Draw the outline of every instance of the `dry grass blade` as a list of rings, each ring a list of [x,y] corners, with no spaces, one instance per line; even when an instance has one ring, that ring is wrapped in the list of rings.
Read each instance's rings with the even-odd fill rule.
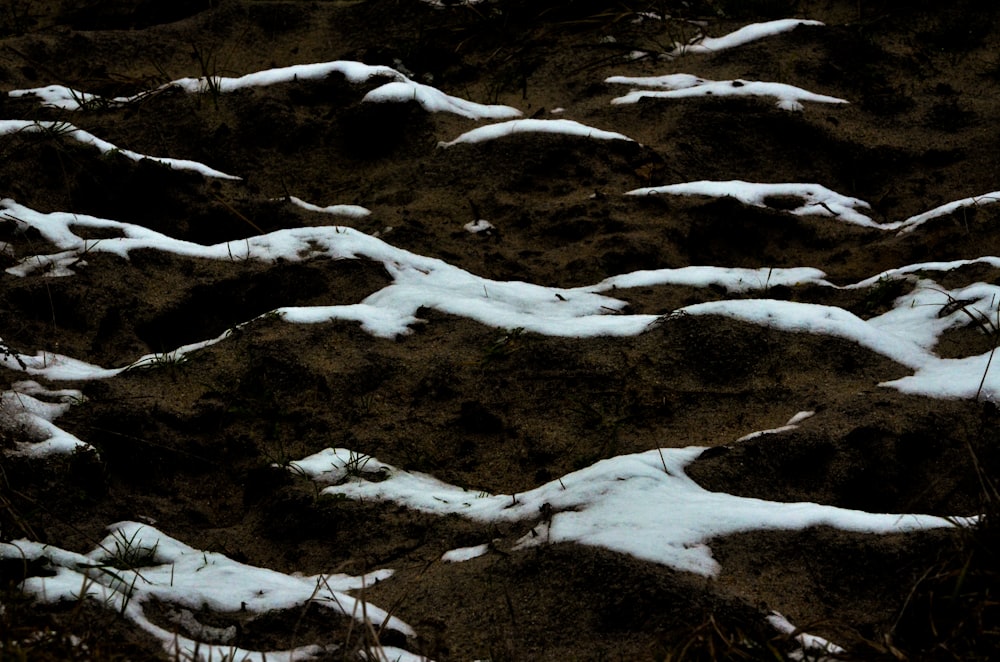
[[[232,206],[229,202],[225,200],[219,195],[214,195],[216,201],[223,205],[228,211],[254,229],[260,236],[267,233],[251,220]]]

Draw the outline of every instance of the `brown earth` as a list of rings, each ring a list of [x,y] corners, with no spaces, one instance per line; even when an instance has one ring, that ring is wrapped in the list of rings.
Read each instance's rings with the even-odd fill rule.
[[[707,179],[815,183],[871,202],[876,221],[899,221],[951,200],[1000,189],[1000,7],[988,2],[782,0],[674,2],[507,0],[436,9],[415,0],[89,0],[0,0],[0,90],[59,84],[110,96],[136,93],[184,76],[235,75],[291,64],[343,60],[404,67],[445,92],[475,101],[514,105],[530,116],[563,117],[626,134],[637,143],[529,135],[439,149],[476,122],[403,104],[360,104],[378,81],[353,86],[337,76],[219,95],[164,92],[132,104],[70,112],[41,108],[34,100],[0,97],[0,119],[64,119],[121,147],[145,154],[197,160],[244,179],[225,182],[97,151],[50,133],[0,137],[0,195],[41,211],[70,211],[146,225],[173,237],[207,244],[330,220],[287,203],[290,194],[318,204],[359,204],[374,213],[347,224],[418,254],[438,257],[483,277],[569,287],[640,269],[697,265],[820,268],[842,286],[912,263],[1000,254],[998,207],[969,208],[904,236],[785,212],[783,202],[756,209],[729,199],[623,197],[637,187]],[[265,318],[179,364],[83,384],[86,400],[57,422],[100,453],[39,461],[4,457],[0,518],[3,540],[27,536],[78,551],[89,550],[111,522],[144,518],[188,544],[285,572],[353,572],[392,566],[398,576],[369,589],[367,597],[414,626],[421,638],[405,645],[436,660],[656,659],[706,634],[705,623],[772,638],[760,615],[771,609],[862,654],[888,657],[897,617],[918,578],[962,541],[953,533],[876,537],[828,530],[747,533],[711,543],[723,574],[711,582],[602,550],[566,545],[512,553],[508,548],[533,525],[489,527],[373,503],[318,499],[308,482],[274,466],[329,447],[345,447],[473,489],[516,494],[607,457],[665,446],[717,446],[689,469],[705,488],[778,501],[810,501],[877,512],[970,515],[982,510],[982,475],[998,475],[997,410],[991,403],[907,397],[877,385],[909,370],[848,341],[783,332],[715,317],[680,317],[633,338],[566,339],[514,333],[424,309],[425,324],[395,340],[373,338],[349,322],[297,326]],[[302,263],[212,262],[141,250],[127,260],[95,253],[75,277],[0,276],[0,334],[7,345],[28,355],[44,349],[110,367],[210,337],[279,306],[355,303],[391,281],[379,263],[321,260]],[[610,105],[626,88],[603,83],[608,76],[676,73],[788,83],[852,102],[788,113],[767,99],[697,99]],[[26,622],[89,638],[93,656],[154,656],[158,647],[92,607],[24,608]],[[701,18],[716,37],[756,20],[799,16],[826,22],[708,56],[656,59]],[[333,640],[344,627],[297,614],[277,614],[243,633],[239,645],[269,648]],[[880,284],[866,290],[774,286],[765,296],[838,306],[868,318],[908,290]],[[637,313],[664,314],[684,305],[732,296],[721,289],[659,286],[615,291]],[[1,267],[47,250],[41,240],[0,219]],[[944,336],[941,355],[966,356],[991,349],[972,327]],[[994,269],[971,267],[933,276],[945,285],[1000,281]],[[436,563],[445,550],[495,541],[495,551],[465,564]],[[796,431],[733,443],[807,409],[818,412]],[[474,236],[461,226],[485,218],[498,230]],[[670,14],[668,20],[634,20],[642,10]],[[24,376],[2,369],[4,386]],[[654,55],[629,62],[633,49]]]

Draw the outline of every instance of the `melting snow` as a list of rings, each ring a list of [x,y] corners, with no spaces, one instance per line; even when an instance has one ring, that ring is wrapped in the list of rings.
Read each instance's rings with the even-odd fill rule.
[[[762,290],[778,286],[793,286],[811,283],[821,285],[832,285],[825,280],[825,273],[818,269],[806,267],[792,268],[735,268],[700,266],[690,266],[673,269],[669,268],[637,271],[611,277],[585,289],[595,292],[613,291],[617,289],[670,285],[698,287],[722,287],[732,293]]]
[[[788,619],[778,612],[774,611],[766,618],[769,624],[783,634],[793,636],[800,646],[800,659],[816,660],[818,661],[831,658],[816,658],[817,654],[824,655],[841,655],[847,652],[843,648],[821,637],[803,632],[794,626]]]
[[[477,546],[453,549],[442,555],[441,560],[445,562],[449,562],[453,563],[466,561],[483,556],[489,551],[489,544],[482,544]]]
[[[737,442],[741,442],[767,435],[776,434],[797,429],[802,421],[811,417],[816,413],[813,411],[804,411],[798,413],[794,416],[784,425],[776,428],[765,430],[756,431],[737,439]]]
[[[553,120],[531,119],[523,119],[482,126],[462,134],[451,142],[440,142],[439,147],[450,147],[457,144],[482,142],[520,133],[550,133],[584,137],[593,139],[606,140],[633,140],[619,133],[597,129],[572,120],[558,119]]]
[[[280,84],[303,80],[322,80],[335,73],[342,74],[350,83],[362,83],[373,78],[386,78],[390,81],[367,94],[363,101],[374,102],[397,102],[416,101],[428,112],[449,112],[473,119],[500,119],[521,116],[521,111],[507,106],[479,104],[448,95],[435,88],[414,81],[395,69],[385,66],[374,66],[352,61],[335,61],[321,63],[296,65],[255,72],[239,77],[214,76],[178,79],[153,90],[130,96],[104,100],[99,97],[59,85],[10,91],[8,96],[15,97],[34,96],[47,106],[77,111],[91,103],[129,104],[170,88],[179,88],[190,93],[212,93],[223,94],[242,89]]]
[[[449,0],[446,2],[443,0],[420,0],[423,2],[437,8],[453,7],[458,6],[470,6],[482,3],[485,0]]]
[[[1000,190],[978,196],[973,196],[950,202],[923,213],[917,215],[898,223],[896,227],[900,228],[902,233],[908,232],[932,219],[950,214],[962,208],[984,206],[1000,201]]]
[[[587,287],[563,288],[484,279],[440,260],[417,255],[352,229],[335,226],[283,230],[239,241],[206,246],[165,236],[141,226],[77,214],[36,212],[11,200],[1,200],[0,214],[24,227],[32,227],[59,252],[27,257],[6,271],[13,275],[71,276],[91,251],[127,257],[133,249],[151,249],[215,260],[301,261],[321,257],[382,262],[394,281],[355,305],[280,308],[273,312],[290,324],[352,319],[373,335],[390,337],[408,332],[420,307],[430,307],[494,326],[559,336],[636,335],[673,317],[620,314],[627,302],[600,293],[638,287],[681,285],[745,292],[806,283],[834,288],[818,268],[746,269],[705,266],[658,269],[619,275]],[[873,514],[808,503],[776,503],[703,490],[683,472],[703,448],[665,448],[607,459],[522,494],[492,495],[472,492],[423,474],[404,471],[347,449],[329,449],[293,463],[290,468],[326,486],[323,491],[352,498],[385,500],[439,515],[457,514],[483,522],[520,522],[533,527],[518,547],[568,542],[599,546],[709,577],[720,570],[709,549],[713,538],[756,529],[798,529],[822,525],[875,533],[908,531],[972,523],[924,515]],[[340,575],[293,576],[240,564],[219,554],[195,550],[149,526],[123,521],[93,552],[83,555],[29,541],[0,543],[0,559],[46,560],[56,576],[28,578],[23,587],[27,593],[47,602],[94,597],[162,641],[168,653],[256,659],[295,659],[324,652],[317,646],[265,653],[231,648],[231,630],[199,623],[194,613],[204,606],[223,612],[302,608],[311,601],[357,619],[360,603],[345,592],[391,576],[387,569],[359,578]],[[944,331],[976,323],[970,317],[1000,321],[1000,287],[979,282],[949,291],[913,273],[949,270],[976,262],[1000,268],[1000,258],[988,257],[898,267],[846,287],[869,287],[883,277],[906,278],[914,287],[882,315],[866,321],[837,307],[769,300],[716,301],[683,308],[674,315],[717,315],[787,331],[843,338],[879,353],[914,371],[911,375],[881,385],[940,398],[1000,397],[1000,376],[990,367],[994,354],[942,360],[932,352]],[[428,112],[446,112],[472,119],[506,120],[522,115],[513,107],[473,103],[417,82],[394,68],[339,61],[271,69],[238,77],[184,78],[136,96],[107,99],[61,86],[12,91],[11,97],[33,96],[49,106],[75,111],[93,104],[127,104],[174,87],[193,93],[227,93],[249,87],[322,79],[337,72],[353,83],[386,79],[362,99],[368,103],[416,102]],[[767,207],[778,198],[798,199],[799,206],[779,205],[793,215],[822,215],[866,227],[909,232],[933,218],[1000,200],[1000,191],[957,200],[897,223],[874,223],[868,204],[818,185],[703,181],[631,190],[628,195],[682,195],[731,196],[748,205]],[[73,389],[50,390],[36,382],[22,380],[0,395],[0,425],[19,431],[18,452],[39,455],[91,447],[53,424],[82,395]],[[755,81],[712,81],[685,74],[642,78],[615,76],[606,82],[645,87],[613,101],[630,104],[644,97],[759,95],[777,98],[781,107],[799,111],[802,102],[847,103],[788,85]],[[229,332],[164,353],[144,355],[128,366],[108,369],[42,350],[34,356],[0,353],[0,364],[12,370],[65,381],[108,378],[129,369],[154,368],[228,338]],[[522,132],[545,132],[607,140],[632,140],[623,135],[567,120],[522,119],[478,127],[441,146],[480,142]],[[239,179],[196,162],[144,155],[118,148],[68,123],[1,120],[0,133],[51,132],[136,160],[148,159],[218,178]],[[714,52],[819,22],[790,19],[750,25],[720,38],[701,37],[689,44],[676,44],[670,55]],[[175,621],[200,641],[170,632],[149,620],[143,607],[152,599],[175,607]],[[357,205],[318,206],[290,196],[288,201],[313,212],[360,219],[371,212]],[[148,557],[141,569],[115,569],[113,557],[125,546]],[[458,563],[487,553],[488,544],[448,551],[441,560]],[[365,605],[368,615],[409,636],[413,630],[374,605]],[[802,633],[796,635],[804,650],[839,653],[832,643]],[[748,435],[777,434],[800,425],[813,412],[800,412],[781,427]],[[77,229],[116,230],[118,239],[86,240]],[[769,620],[780,632],[798,631],[777,612]],[[466,224],[471,233],[493,228],[486,220]],[[391,650],[404,659],[418,659],[404,649]]]
[[[625,193],[632,196],[655,195],[702,196],[711,197],[732,197],[745,204],[760,207],[769,207],[768,200],[783,197],[801,199],[800,205],[787,211],[795,215],[820,215],[831,216],[843,221],[867,227],[889,227],[879,225],[859,210],[870,210],[870,205],[862,200],[842,195],[818,184],[784,183],[772,184],[747,182],[738,180],[725,181],[700,181],[636,189]]]
[[[817,526],[830,526],[850,531],[888,533],[954,526],[956,522],[935,516],[873,514],[809,503],[778,503],[707,491],[684,474],[684,467],[696,459],[705,448],[693,447],[681,449],[665,448],[607,459],[524,493],[509,495],[487,495],[449,485],[425,474],[400,470],[368,457],[364,472],[351,471],[353,452],[347,449],[330,449],[291,464],[290,470],[329,485],[322,492],[360,500],[391,501],[412,509],[444,516],[456,514],[483,522],[538,522],[518,543],[519,548],[567,541],[601,547],[708,577],[716,575],[720,567],[711,556],[710,539],[757,529],[795,530]],[[373,482],[365,478],[376,471],[380,480]]]
[[[777,106],[783,110],[796,111],[803,110],[802,101],[818,103],[845,104],[849,102],[839,98],[815,93],[793,86],[780,83],[738,80],[712,81],[685,74],[673,74],[656,77],[635,77],[615,76],[608,78],[605,82],[656,88],[651,90],[633,90],[626,95],[612,100],[612,104],[633,104],[645,98],[673,99],[708,96],[757,96],[777,98]]]
[[[21,133],[47,133],[54,136],[65,136],[84,144],[94,146],[104,154],[117,153],[135,161],[148,160],[157,162],[172,168],[183,170],[191,170],[208,177],[236,180],[241,178],[221,172],[195,161],[149,156],[122,149],[66,122],[13,120],[0,120],[0,136]]]
[[[338,226],[281,230],[237,242],[205,246],[167,237],[141,226],[80,215],[60,213],[42,214],[9,200],[1,200],[3,215],[33,228],[63,252],[26,258],[6,271],[17,276],[53,268],[56,274],[70,273],[84,252],[108,252],[125,257],[135,248],[152,248],[186,256],[222,260],[245,259],[303,261],[317,256],[382,261],[394,282],[355,305],[278,308],[274,313],[291,323],[319,323],[337,319],[356,321],[374,335],[389,337],[408,333],[420,307],[428,307],[500,328],[519,328],[546,335],[585,337],[639,334],[660,318],[653,315],[617,314],[627,303],[598,293],[655,284],[720,285],[732,291],[765,290],[771,286],[811,283],[830,287],[821,271],[813,269],[746,269],[698,267],[644,271],[613,277],[589,287],[555,288],[520,282],[496,281],[479,277],[440,260],[419,256],[352,229]],[[830,335],[853,341],[916,371],[914,375],[882,385],[935,397],[997,397],[1000,393],[1000,375],[989,369],[992,353],[958,359],[940,359],[930,351],[941,332],[971,322],[961,306],[942,316],[937,315],[947,303],[972,298],[972,309],[990,318],[995,317],[1000,295],[994,286],[976,285],[947,292],[928,281],[919,286],[919,299],[900,299],[893,311],[867,322],[837,307],[769,300],[716,301],[683,308],[675,314],[720,315],[787,331]],[[681,194],[733,195],[749,204],[765,204],[768,195],[797,196],[805,202],[790,213],[805,214],[822,210],[843,220],[871,227],[896,227],[900,224],[876,225],[856,209],[867,209],[866,203],[811,184],[756,184],[744,182],[696,182],[688,185],[631,191],[632,195],[667,192]],[[106,369],[45,352],[22,358],[30,374],[56,379],[90,379],[113,376],[125,369],[160,365],[227,338],[228,333],[163,354],[150,354],[123,368]],[[73,232],[74,227],[116,229],[123,236],[89,243]],[[952,268],[962,263],[911,265],[909,271]],[[16,356],[0,357],[7,366],[19,370]],[[880,274],[879,278],[904,275],[905,269]],[[851,287],[871,286],[878,280],[868,279]],[[998,258],[979,258],[980,262],[999,264]]]
[[[469,222],[463,226],[465,230],[471,233],[476,234],[489,231],[496,228],[488,221],[484,219],[480,219],[478,220]]]
[[[343,204],[321,207],[304,201],[294,196],[288,196],[287,200],[293,204],[299,207],[309,211],[351,218],[363,218],[371,214],[370,210],[358,205],[349,205]]]
[[[81,401],[84,395],[79,391],[70,389],[50,390],[33,381],[22,381],[11,384],[11,390],[0,393],[0,428],[11,433],[18,454],[42,457],[53,454],[64,454],[82,450],[94,450],[90,445],[56,426],[53,421],[70,409],[72,403]]]
[[[674,56],[689,54],[696,54],[711,53],[736,47],[764,38],[791,31],[800,26],[823,26],[822,22],[813,20],[793,19],[781,19],[767,22],[750,24],[722,37],[716,38],[700,36],[686,44],[676,43],[673,50],[669,55]]]
[[[607,315],[624,307],[626,302],[585,291],[545,287],[521,282],[505,282],[480,278],[438,259],[423,257],[392,246],[382,240],[346,227],[293,228],[230,243],[207,246],[170,238],[141,226],[80,215],[59,213],[43,214],[8,200],[1,200],[0,213],[37,229],[45,239],[64,250],[53,255],[28,258],[6,271],[15,275],[26,275],[55,265],[67,268],[77,261],[82,250],[105,252],[126,257],[131,250],[146,248],[169,251],[184,256],[221,260],[248,259],[300,261],[322,255],[337,258],[364,258],[382,262],[395,282],[356,305],[277,309],[288,321],[317,323],[336,319],[359,320],[371,334],[389,337],[409,332],[409,325],[417,322],[416,311],[423,306],[469,317],[492,326],[509,328],[520,327],[540,333],[579,336],[612,335],[634,335],[656,320],[656,316],[627,316]],[[116,228],[124,236],[88,244],[72,232],[72,227]]]
[[[241,612],[259,616],[275,610],[302,609],[311,603],[359,620],[363,617],[410,637],[415,633],[410,626],[370,603],[366,604],[346,593],[391,577],[391,570],[379,570],[358,578],[337,573],[311,576],[290,575],[239,563],[217,553],[194,549],[148,525],[123,521],[110,527],[111,532],[94,550],[85,555],[27,540],[0,543],[0,559],[22,561],[45,560],[55,576],[26,578],[22,587],[25,593],[43,602],[75,601],[88,597],[123,615],[161,642],[167,653],[183,659],[289,660],[310,658],[324,650],[315,644],[286,651],[250,651],[211,641],[197,640],[166,630],[150,620],[144,607],[152,601],[181,610],[209,609],[220,614]],[[200,629],[203,635],[212,630]]]

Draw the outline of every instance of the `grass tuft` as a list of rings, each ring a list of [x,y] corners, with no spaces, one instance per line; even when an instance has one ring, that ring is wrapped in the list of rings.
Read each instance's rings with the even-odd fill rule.
[[[790,653],[790,636],[777,632],[766,623],[763,618],[755,619],[741,617],[731,617],[713,613],[705,616],[701,624],[673,633],[669,640],[669,644],[654,655],[654,659],[663,662],[756,661],[780,661],[795,659]]]
[[[992,497],[987,510],[976,525],[963,531],[955,548],[927,570],[914,588],[881,652],[886,653],[900,652],[905,656],[898,659],[969,660],[993,660],[1000,649],[1000,583],[1000,502]]]

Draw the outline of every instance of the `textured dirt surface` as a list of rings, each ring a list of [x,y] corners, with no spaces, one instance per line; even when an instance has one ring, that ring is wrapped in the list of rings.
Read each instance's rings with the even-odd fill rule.
[[[0,135],[0,195],[40,211],[73,212],[141,224],[176,238],[209,245],[278,229],[329,224],[329,217],[292,206],[289,194],[317,204],[359,204],[371,216],[336,221],[487,278],[572,288],[640,269],[697,265],[818,268],[843,286],[907,264],[1000,254],[1000,206],[965,209],[905,235],[788,213],[787,199],[752,208],[732,199],[624,196],[638,187],[702,180],[816,183],[871,203],[873,220],[899,221],[949,201],[1000,189],[1000,8],[987,3],[788,1],[678,3],[509,0],[440,8],[413,1],[130,0],[81,2],[0,0],[0,91],[59,84],[109,96],[133,94],[185,76],[233,76],[290,64],[344,60],[401,67],[453,96],[519,107],[527,116],[567,118],[630,136],[635,142],[529,135],[440,149],[477,122],[403,104],[361,104],[362,96],[384,80],[352,85],[339,76],[216,95],[167,91],[124,106],[96,106],[73,112],[44,108],[34,99],[0,97],[2,119],[66,120],[120,147],[146,154],[196,160],[243,179],[229,182],[105,153],[53,133]],[[602,550],[566,544],[513,553],[509,547],[535,523],[495,527],[373,503],[320,499],[309,482],[275,466],[329,447],[345,447],[476,490],[519,493],[607,457],[661,447],[712,446],[689,474],[708,489],[778,501],[810,501],[875,512],[971,515],[981,510],[981,474],[999,469],[995,405],[905,396],[877,384],[909,374],[908,369],[846,340],[790,333],[716,317],[679,317],[632,338],[577,339],[520,334],[422,308],[424,324],[398,339],[375,338],[348,321],[299,326],[264,317],[182,363],[82,384],[86,399],[57,422],[100,453],[41,461],[3,457],[2,534],[87,551],[116,520],[146,520],[189,545],[285,572],[357,572],[391,566],[398,576],[368,589],[367,597],[414,626],[420,639],[405,645],[434,659],[652,659],[675,650],[711,618],[766,630],[759,615],[771,609],[846,646],[885,641],[913,584],[954,542],[949,532],[877,537],[827,530],[746,533],[711,544],[724,571],[711,581]],[[392,280],[381,264],[357,260],[280,263],[203,261],[150,250],[122,258],[97,253],[71,278],[0,274],[0,337],[24,355],[48,350],[109,367],[212,337],[279,306],[356,303]],[[684,72],[708,78],[778,81],[851,101],[787,112],[768,99],[704,98],[611,105],[627,89],[604,78]],[[789,16],[825,22],[718,53],[661,60],[673,40],[695,36],[694,19],[715,37],[756,21]],[[109,628],[98,654],[152,655],[159,648],[94,606],[38,610],[39,622],[79,630]],[[268,648],[335,641],[346,625],[282,613],[241,630],[239,646]],[[766,297],[836,306],[868,319],[905,291],[881,282],[870,288],[768,287]],[[732,296],[721,289],[659,286],[615,291],[632,312],[662,315],[686,305]],[[0,267],[48,250],[39,238],[0,218]],[[944,357],[989,352],[991,342],[972,327],[947,333],[937,351]],[[939,283],[999,282],[1000,273],[980,265],[935,275]],[[443,551],[494,541],[494,551],[465,564],[439,564]],[[800,410],[817,413],[797,430],[735,442],[753,431],[776,428]],[[472,235],[462,225],[482,217],[497,229]],[[3,387],[24,376],[0,368]],[[666,20],[640,20],[649,11],[672,15]]]

